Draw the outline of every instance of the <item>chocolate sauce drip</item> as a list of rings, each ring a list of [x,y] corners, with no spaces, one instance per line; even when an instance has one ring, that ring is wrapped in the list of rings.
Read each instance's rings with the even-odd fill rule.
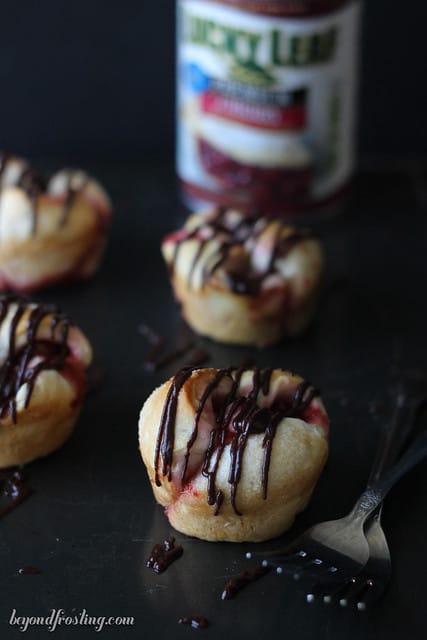
[[[185,479],[188,466],[188,462],[191,449],[198,435],[198,431],[199,421],[206,403],[212,392],[220,383],[222,379],[227,374],[227,370],[219,370],[214,379],[206,388],[200,400],[195,416],[193,431],[187,445],[184,461],[184,466],[181,480],[184,485],[186,477]],[[212,490],[208,490],[208,504],[214,504],[214,499],[212,496]],[[213,437],[214,430],[211,434],[211,440]]]
[[[73,205],[78,193],[82,189],[78,189],[68,186],[66,196],[61,215],[59,226],[62,228],[66,225]]]
[[[228,428],[233,411],[233,399],[238,388],[241,377],[243,373],[243,369],[237,369],[229,392],[226,396],[224,402],[215,407],[213,397],[212,404],[216,418],[216,425],[210,433],[209,444],[205,454],[204,463],[202,469],[202,474],[208,479],[208,505],[215,505],[214,515],[218,515],[224,499],[223,493],[216,490],[215,482],[218,468],[226,443]],[[207,387],[208,397],[216,390],[217,385],[217,381],[226,376],[230,377],[233,370],[232,368],[218,371],[217,376],[213,383]],[[215,452],[217,453],[212,470],[210,469],[212,458]],[[233,472],[231,463],[230,468],[230,476]],[[232,495],[233,506],[235,507],[235,502]]]
[[[263,434],[262,447],[264,451],[261,482],[263,499],[267,499],[269,470],[273,443],[277,428],[281,420],[286,417],[301,418],[318,391],[309,383],[304,381],[297,386],[292,394],[278,396],[270,406],[259,406],[260,397],[269,395],[273,369],[248,368],[219,369],[213,378],[207,385],[199,401],[195,414],[192,432],[187,443],[181,480],[183,486],[188,480],[187,473],[191,450],[197,439],[202,415],[209,402],[215,417],[215,422],[210,432],[201,470],[202,474],[207,480],[207,503],[215,507],[214,514],[218,515],[224,498],[223,493],[216,486],[216,478],[218,467],[226,445],[230,443],[230,467],[228,481],[230,488],[230,500],[236,514],[241,515],[236,502],[238,486],[241,478],[245,450],[248,439],[252,434]],[[198,367],[185,367],[175,376],[168,391],[160,422],[154,458],[155,480],[157,487],[161,485],[159,474],[160,458],[162,461],[161,475],[170,481],[173,458],[175,424],[178,401],[181,388]],[[250,392],[245,395],[239,394],[240,381],[245,371],[252,371],[252,384]]]
[[[223,590],[221,597],[222,600],[226,600],[234,598],[241,590],[251,583],[258,580],[272,571],[273,567],[271,566],[262,566],[262,565],[252,570],[243,572],[234,578],[227,582]]]
[[[139,327],[139,331],[148,341],[152,346],[145,358],[144,363],[144,367],[148,372],[157,371],[167,366],[176,360],[186,356],[186,366],[196,366],[206,362],[209,358],[209,354],[205,351],[195,347],[195,341],[192,334],[182,340],[178,340],[177,346],[173,349],[163,354],[165,343],[165,339],[153,329],[147,325],[141,324]]]
[[[191,352],[188,358],[186,358],[186,362],[187,366],[191,366],[195,367],[205,363],[210,359],[209,353],[201,349],[196,349],[195,351]]]
[[[47,181],[41,174],[30,167],[25,168],[16,184],[16,186],[24,190],[31,202],[32,210],[32,234],[34,235],[37,229],[38,213],[38,198],[41,193],[46,190],[47,185]]]
[[[310,404],[317,393],[318,393],[316,389],[312,387],[308,381],[305,381],[299,385],[295,394],[292,407],[292,410],[296,410],[305,411]]]
[[[175,546],[175,538],[172,536],[164,540],[163,544],[155,544],[146,563],[147,568],[151,568],[158,574],[163,572],[176,560],[183,554],[183,550],[182,546]]]
[[[7,469],[5,470],[0,470],[0,497],[1,495],[6,503],[0,508],[0,517],[4,516],[10,512],[20,504],[31,494],[31,490],[21,469]]]
[[[214,258],[210,258],[211,264],[205,265],[202,273],[203,285],[211,278],[220,267],[224,267],[224,273],[228,287],[238,295],[257,295],[262,287],[263,282],[268,275],[275,273],[275,263],[277,258],[284,257],[296,244],[309,236],[308,232],[304,230],[291,230],[288,236],[283,236],[283,226],[278,226],[275,239],[272,245],[268,264],[265,270],[261,273],[254,270],[251,261],[251,250],[248,246],[249,242],[255,243],[270,222],[255,215],[246,217],[242,216],[234,225],[227,220],[227,210],[223,208],[218,208],[213,218],[208,218],[202,221],[199,226],[180,239],[176,241],[174,252],[169,268],[170,274],[173,275],[181,246],[187,241],[197,238],[199,245],[195,253],[188,275],[188,283],[190,287],[197,264],[202,260],[206,246],[214,239],[218,244]],[[246,243],[247,258],[241,256],[237,261],[232,258],[234,248]]]
[[[43,191],[47,188],[48,179],[39,172],[33,168],[28,165],[21,174],[16,184],[16,186],[21,188],[29,194],[37,195],[39,193]]]
[[[184,356],[188,353],[193,349],[195,344],[193,340],[191,340],[179,346],[167,353],[150,362],[147,355],[146,364],[146,368],[149,370],[158,370],[163,368],[167,366],[176,360]]]
[[[62,212],[60,220],[60,227],[64,227],[69,219],[70,212],[79,193],[83,191],[87,185],[88,181],[86,176],[77,187],[73,183],[73,172],[69,170],[68,177],[67,186],[67,190]]]
[[[207,619],[201,616],[192,615],[192,616],[179,617],[178,624],[185,624],[189,625],[193,628],[197,629],[201,629],[209,627],[209,623]]]
[[[36,170],[30,166],[26,166],[14,185],[20,188],[25,192],[31,203],[32,207],[32,233],[33,235],[37,232],[38,212],[38,197],[47,191],[48,185],[51,176]],[[88,178],[83,179],[77,187],[73,184],[73,171],[69,171],[67,182],[67,187],[59,223],[60,228],[64,227],[68,220],[70,212],[77,196],[87,186]],[[8,163],[17,160],[8,154],[0,154],[0,178],[6,168]]]
[[[68,318],[52,305],[37,305],[30,311],[26,328],[26,344],[22,347],[17,346],[17,328],[29,305],[29,301],[17,296],[7,295],[0,297],[0,329],[12,309],[12,317],[10,318],[8,354],[0,369],[0,420],[9,414],[13,422],[17,422],[16,405],[16,396],[20,388],[26,383],[25,408],[29,404],[37,376],[44,370],[53,369],[58,370],[62,368],[68,355],[67,338],[70,324]],[[43,319],[52,314],[51,331],[51,340],[37,338],[37,332]],[[36,357],[38,362],[31,363]]]
[[[28,567],[23,567],[18,569],[18,573],[21,575],[37,575],[42,573],[41,569],[37,567],[31,566],[26,566]]]
[[[177,406],[179,393],[185,382],[192,374],[192,368],[184,368],[175,376],[168,392],[161,419],[158,437],[156,444],[154,464],[155,472],[155,482],[157,486],[162,486],[158,474],[158,469],[160,454],[162,459],[162,475],[167,477],[171,482],[171,468],[173,456],[174,435]]]
[[[152,345],[145,359],[144,364],[145,368],[150,371],[155,371],[158,367],[159,356],[163,348],[164,344],[164,338],[157,333],[157,332],[147,325],[141,324],[138,328],[139,332],[147,339],[150,345]]]

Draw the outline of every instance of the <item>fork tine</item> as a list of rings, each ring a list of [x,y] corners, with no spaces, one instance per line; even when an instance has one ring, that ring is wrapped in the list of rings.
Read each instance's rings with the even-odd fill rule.
[[[387,584],[368,578],[366,581],[358,595],[356,605],[357,610],[362,611],[366,610],[370,606],[375,602],[381,598],[387,588]]]
[[[379,449],[367,487],[361,495],[350,513],[342,518],[323,522],[311,527],[284,548],[264,553],[265,564],[275,566],[277,573],[292,573],[295,579],[302,579],[306,585],[310,584],[311,591],[306,591],[307,602],[313,602],[319,595],[325,603],[335,601],[344,607],[354,603],[361,612],[382,595],[390,578],[390,554],[380,521],[382,501],[396,481],[427,455],[427,433],[420,435],[395,465],[391,466],[395,457],[394,446],[402,446],[403,438],[412,427],[421,400],[425,400],[426,384],[424,379],[422,394],[417,392],[409,401],[403,391],[399,392],[395,417],[391,426],[383,430]],[[382,474],[386,465],[389,471]]]
[[[247,552],[245,557],[248,559],[252,559],[255,557],[263,557],[261,564],[264,566],[274,566],[278,569],[280,569],[279,573],[287,572],[287,567],[298,567],[299,570],[306,570],[312,567],[318,567],[331,573],[337,572],[337,567],[333,566],[328,566],[326,562],[321,558],[302,549],[297,552],[290,553],[288,554],[283,552],[279,554],[260,552]]]
[[[343,584],[342,580],[335,578],[330,578],[332,579],[314,583],[310,592],[306,594],[306,599],[308,603],[314,602],[317,599],[321,599],[324,604],[330,604],[341,599],[345,598],[349,590],[354,585],[355,578],[353,577],[347,580]]]
[[[247,559],[251,559],[259,557],[263,557],[265,559],[261,562],[265,566],[268,564],[274,565],[283,564],[284,562],[288,562],[293,559],[300,561],[307,557],[307,553],[303,550],[298,550],[300,551],[287,553],[283,551],[278,552],[272,551],[262,552],[258,551],[252,552],[248,552],[244,555]],[[274,560],[269,562],[268,558],[272,558]]]
[[[380,581],[376,580],[365,575],[353,577],[343,584],[335,582],[327,583],[319,583],[314,586],[311,592],[306,594],[307,603],[311,603],[320,598],[324,604],[329,604],[336,603],[343,607],[355,606],[358,611],[364,611],[367,609],[383,595],[386,585]]]
[[[308,553],[303,550],[297,552],[288,554],[272,555],[268,558],[265,558],[266,553],[247,553],[245,558],[250,559],[256,555],[265,556],[261,563],[264,566],[271,566],[276,568],[276,572],[280,574],[285,573],[294,573],[296,568],[299,572],[308,570],[310,568],[321,566],[323,563],[322,559],[310,557]]]
[[[339,603],[342,607],[346,607],[350,605],[354,605],[358,611],[364,611],[382,595],[384,588],[382,584],[368,577],[364,576],[365,577],[354,579],[354,584],[350,586],[348,593],[344,595],[340,598]]]
[[[339,603],[341,607],[346,607],[352,602],[356,602],[361,596],[362,598],[364,594],[371,585],[371,584],[367,585],[368,581],[363,579],[361,581],[359,577],[356,577],[349,581],[347,592],[343,593],[339,599]]]

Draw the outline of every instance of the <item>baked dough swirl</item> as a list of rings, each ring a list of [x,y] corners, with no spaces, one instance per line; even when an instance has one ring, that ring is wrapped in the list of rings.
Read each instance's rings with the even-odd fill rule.
[[[311,318],[323,268],[323,256],[319,242],[306,231],[289,226],[278,220],[249,216],[233,209],[216,208],[204,214],[193,214],[187,221],[183,229],[167,236],[162,243],[162,251],[168,267],[176,299],[181,305],[183,315],[192,328],[201,334],[222,342],[263,346],[275,343],[283,337],[298,334],[306,327]]]
[[[49,176],[36,171],[23,159],[0,153],[0,289],[27,292],[42,288],[62,281],[84,279],[93,275],[99,265],[104,249],[111,216],[111,202],[100,184],[81,170],[63,169]]]
[[[297,375],[278,369],[206,369],[187,367],[154,391],[142,407],[139,424],[140,449],[157,501],[164,506],[169,521],[178,531],[207,540],[260,541],[279,535],[291,525],[297,513],[305,508],[326,460],[328,452],[328,419],[325,409],[316,389]]]
[[[23,464],[48,454],[63,444],[70,435],[79,414],[85,392],[86,370],[92,360],[92,349],[87,339],[79,329],[72,325],[67,316],[51,305],[34,304],[23,298],[11,295],[0,297],[0,468]]]

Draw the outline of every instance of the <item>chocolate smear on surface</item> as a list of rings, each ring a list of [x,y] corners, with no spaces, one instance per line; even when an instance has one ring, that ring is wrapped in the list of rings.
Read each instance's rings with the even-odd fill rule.
[[[179,624],[185,624],[190,626],[195,629],[203,629],[209,627],[209,622],[205,617],[201,616],[191,615],[193,616],[188,616],[180,617],[178,621]]]
[[[190,353],[186,363],[187,366],[198,366],[207,362],[210,358],[209,353],[201,349],[197,349]]]
[[[176,340],[176,346],[168,351],[166,348],[166,342],[165,338],[152,328],[145,324],[140,324],[138,328],[139,332],[149,343],[151,347],[144,360],[144,367],[147,371],[154,372],[162,369],[185,356],[186,366],[197,366],[207,361],[210,357],[208,353],[202,349],[197,347],[194,335],[187,327],[185,331],[181,331]]]
[[[27,482],[26,478],[22,469],[15,468],[0,470],[0,495],[2,503],[0,507],[0,518],[8,514],[25,500],[32,492]]]
[[[163,349],[164,345],[164,338],[153,329],[145,324],[143,323],[139,325],[138,330],[139,332],[152,346],[147,355],[144,362],[144,365],[147,370],[152,371],[156,370],[157,366],[157,362],[160,354]]]
[[[147,561],[146,562],[146,567],[153,569],[155,573],[159,574],[163,572],[176,560],[183,555],[183,549],[181,545],[175,546],[175,538],[172,536],[164,540],[163,544],[155,544]]]
[[[258,580],[272,571],[273,567],[260,565],[254,569],[244,571],[237,576],[228,581],[224,587],[221,597],[222,600],[232,599],[244,588],[249,584]]]
[[[21,575],[37,575],[42,573],[41,569],[37,567],[31,566],[27,566],[25,567],[19,568],[18,573]]]
[[[184,356],[194,347],[194,341],[189,341],[189,342],[177,347],[169,352],[159,357],[155,360],[146,360],[146,368],[149,370],[158,370],[163,368]]]

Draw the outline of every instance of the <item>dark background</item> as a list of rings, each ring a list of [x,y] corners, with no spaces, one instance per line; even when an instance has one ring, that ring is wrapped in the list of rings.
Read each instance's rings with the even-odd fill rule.
[[[76,160],[98,177],[112,195],[116,210],[108,251],[102,268],[92,281],[75,287],[50,289],[40,294],[45,302],[57,302],[90,337],[95,352],[95,369],[106,375],[97,393],[89,394],[73,438],[55,454],[27,466],[33,495],[0,524],[0,638],[49,638],[48,629],[32,627],[25,635],[8,623],[13,607],[22,615],[47,615],[51,608],[63,608],[69,615],[86,609],[89,615],[134,615],[134,627],[104,629],[99,638],[164,640],[192,638],[193,631],[177,624],[179,615],[206,614],[213,626],[201,634],[208,639],[254,640],[265,638],[336,640],[420,640],[425,638],[425,594],[427,519],[425,504],[427,468],[422,464],[398,485],[384,507],[384,525],[393,558],[393,574],[388,595],[366,616],[316,603],[309,611],[299,590],[272,575],[245,590],[235,602],[221,602],[219,595],[226,581],[246,567],[245,545],[214,545],[175,534],[185,548],[184,557],[160,577],[144,566],[152,545],[172,533],[166,519],[155,504],[137,448],[136,426],[139,410],[152,389],[184,364],[182,360],[153,375],[143,369],[148,347],[137,328],[144,321],[172,340],[180,323],[158,247],[162,237],[176,227],[178,206],[171,160],[174,136],[174,0],[116,1],[84,0],[0,0],[0,87],[0,146],[18,154],[45,156]],[[427,94],[425,88],[425,6],[415,15],[416,2],[401,3],[396,0],[371,0],[365,3],[361,76],[360,143],[361,159],[388,157],[393,162],[367,162],[358,175],[349,209],[341,216],[318,224],[328,261],[324,290],[314,324],[304,337],[253,354],[259,366],[284,366],[320,383],[332,423],[330,459],[309,509],[297,519],[298,530],[324,519],[340,517],[347,512],[365,485],[381,425],[387,425],[390,412],[390,370],[425,369],[427,308],[420,293],[426,290],[427,174],[425,170]],[[241,362],[248,350],[200,340],[211,356],[209,366],[222,367]],[[61,640],[97,638],[94,628],[63,628],[50,635]],[[19,566],[40,566],[41,575],[19,576]],[[424,156],[424,162],[405,166],[404,159]]]
[[[54,155],[115,159],[117,155],[142,159],[153,154],[160,156],[172,152],[174,139],[174,24],[175,2],[171,0],[125,0],[111,3],[99,0],[24,0],[20,1],[1,1],[0,110],[0,148],[27,155]],[[360,156],[418,156],[427,150],[427,128],[422,126],[427,110],[425,35],[426,4],[413,2],[403,3],[399,0],[365,0],[363,22],[359,134]]]

